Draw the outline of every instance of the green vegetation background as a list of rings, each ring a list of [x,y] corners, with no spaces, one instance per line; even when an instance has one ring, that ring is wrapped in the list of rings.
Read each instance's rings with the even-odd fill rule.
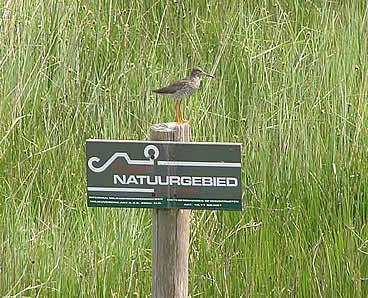
[[[192,297],[319,297],[364,297],[368,296],[367,151],[368,48],[367,43],[368,8],[366,1],[286,1],[112,1],[4,1],[0,5],[1,20],[0,45],[0,296],[31,297],[116,297],[149,296],[151,287],[151,211],[141,209],[86,209],[85,138],[148,139],[150,126],[154,123],[172,121],[174,117],[174,102],[155,97],[150,90],[182,77],[195,65],[216,73],[217,80],[205,80],[197,95],[186,100],[185,112],[193,127],[193,139],[197,141],[234,141],[243,143],[244,212],[193,212],[190,263],[190,292]]]

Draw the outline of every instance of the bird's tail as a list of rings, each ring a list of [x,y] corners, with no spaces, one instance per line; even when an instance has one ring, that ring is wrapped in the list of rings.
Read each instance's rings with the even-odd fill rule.
[[[161,89],[155,89],[150,91],[152,91],[152,92],[160,94],[161,93],[163,93]]]

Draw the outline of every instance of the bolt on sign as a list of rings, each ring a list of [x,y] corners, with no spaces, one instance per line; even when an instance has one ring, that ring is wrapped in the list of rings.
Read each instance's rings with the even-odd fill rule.
[[[87,190],[89,207],[120,207],[143,208],[175,208],[225,210],[242,210],[241,193],[241,144],[233,143],[196,143],[145,141],[122,141],[92,140],[86,142],[87,168]]]

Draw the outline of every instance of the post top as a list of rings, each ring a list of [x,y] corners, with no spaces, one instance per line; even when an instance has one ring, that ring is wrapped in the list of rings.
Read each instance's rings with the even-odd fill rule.
[[[161,123],[153,124],[151,127],[151,131],[154,130],[154,131],[165,132],[176,131],[174,130],[181,129],[190,128],[190,124],[188,123],[182,123],[182,124],[174,122],[169,122],[167,123]]]

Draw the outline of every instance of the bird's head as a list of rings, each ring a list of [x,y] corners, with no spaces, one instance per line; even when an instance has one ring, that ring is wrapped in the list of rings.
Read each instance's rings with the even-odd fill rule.
[[[215,77],[205,72],[198,67],[194,67],[191,72],[191,75],[197,77],[205,76],[213,78],[215,78]]]

